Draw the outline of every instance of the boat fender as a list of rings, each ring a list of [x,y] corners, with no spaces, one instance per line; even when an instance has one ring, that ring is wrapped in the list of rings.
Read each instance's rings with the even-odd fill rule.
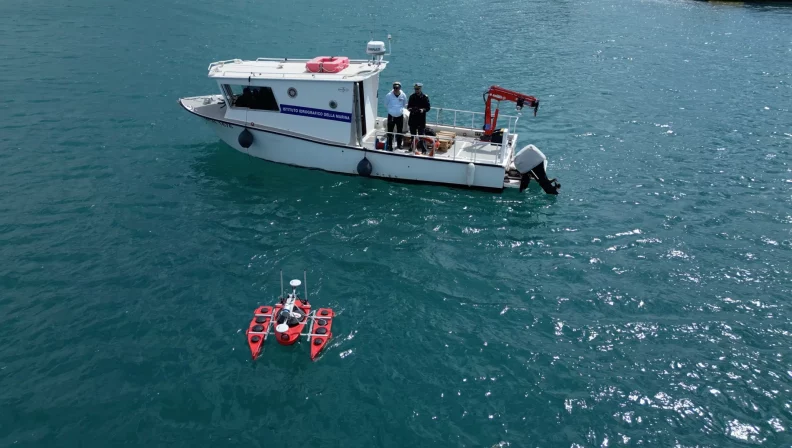
[[[327,328],[323,327],[321,327],[316,330],[316,334],[318,334],[323,335],[327,333]]]
[[[358,163],[357,167],[357,171],[359,175],[366,177],[370,176],[373,168],[371,162],[365,157]]]
[[[238,136],[238,142],[240,146],[246,149],[250,147],[254,141],[254,137],[252,133],[248,129],[244,129]]]
[[[317,346],[322,345],[323,341],[324,342],[322,338],[315,338],[313,342],[313,344]]]
[[[251,342],[256,343],[258,343],[261,339],[261,337],[256,335],[251,338]]]
[[[466,182],[468,187],[472,186],[474,180],[475,170],[475,164],[471,162],[467,164],[466,173]]]

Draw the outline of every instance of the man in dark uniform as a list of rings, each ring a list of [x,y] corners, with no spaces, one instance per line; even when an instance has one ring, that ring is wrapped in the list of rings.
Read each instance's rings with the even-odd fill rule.
[[[430,102],[429,97],[422,92],[422,83],[415,83],[414,88],[415,93],[412,94],[409,98],[407,108],[410,112],[408,124],[409,124],[410,132],[413,137],[413,143],[417,140],[417,135],[423,135],[426,124],[426,114],[430,109]],[[421,145],[422,151],[425,155],[426,151],[425,146]]]

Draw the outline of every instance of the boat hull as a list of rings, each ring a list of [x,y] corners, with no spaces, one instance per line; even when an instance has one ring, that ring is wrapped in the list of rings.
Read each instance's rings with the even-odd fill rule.
[[[285,132],[277,132],[250,127],[246,128],[253,136],[253,142],[247,149],[238,142],[240,133],[247,127],[232,122],[206,117],[194,111],[189,111],[202,118],[225,143],[240,152],[266,161],[348,175],[362,175],[358,171],[358,165],[364,157],[371,163],[371,177],[395,181],[432,184],[437,184],[499,192],[504,189],[505,168],[501,165],[472,163],[446,160],[394,152],[373,151],[358,147],[315,140],[311,138]]]

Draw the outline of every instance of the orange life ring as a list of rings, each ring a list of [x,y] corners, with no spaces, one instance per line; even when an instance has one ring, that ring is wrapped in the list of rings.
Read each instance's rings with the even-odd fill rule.
[[[337,73],[343,70],[349,66],[349,57],[339,57],[319,56],[312,59],[306,63],[306,69],[312,73]]]

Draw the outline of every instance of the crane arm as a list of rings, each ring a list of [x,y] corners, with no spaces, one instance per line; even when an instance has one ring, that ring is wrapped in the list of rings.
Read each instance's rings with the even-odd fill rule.
[[[501,101],[511,101],[516,103],[516,107],[519,112],[526,104],[530,107],[534,109],[534,116],[536,116],[539,105],[539,100],[532,96],[506,89],[496,85],[492,85],[484,94],[484,99],[486,104],[485,111],[485,135],[491,135],[494,131],[497,124],[497,119],[499,110],[497,106],[493,117],[491,113],[491,106],[492,100]]]

